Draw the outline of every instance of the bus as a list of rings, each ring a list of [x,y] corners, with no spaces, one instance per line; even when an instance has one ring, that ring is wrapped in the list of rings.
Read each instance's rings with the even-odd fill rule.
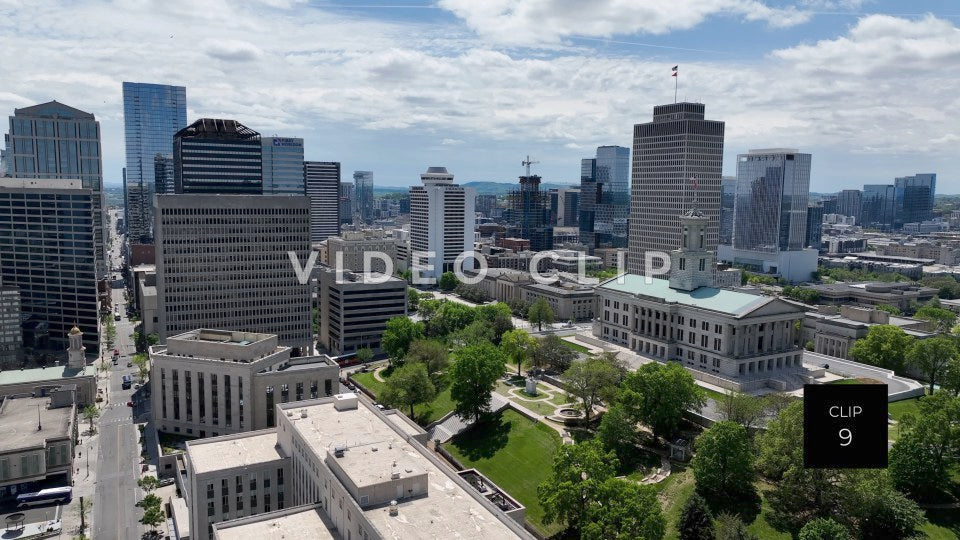
[[[122,389],[130,389],[132,385],[133,381],[133,379],[132,375],[123,375],[122,380]]]
[[[72,488],[67,486],[61,487],[42,489],[37,492],[21,494],[17,496],[18,507],[25,507],[55,503],[62,503],[66,504],[71,501],[72,493]]]

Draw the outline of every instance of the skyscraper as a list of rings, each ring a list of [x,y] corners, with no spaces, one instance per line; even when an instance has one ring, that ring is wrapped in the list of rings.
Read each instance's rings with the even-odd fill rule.
[[[263,194],[262,153],[260,134],[235,120],[203,118],[176,133],[174,137],[174,171],[175,193],[182,194],[218,193],[223,194]]]
[[[548,194],[540,190],[541,177],[536,175],[519,176],[520,187],[509,194],[509,219],[512,223],[512,236],[529,239],[531,251],[541,251],[553,249],[553,228],[550,224],[551,209]]]
[[[853,189],[847,189],[839,192],[837,196],[837,213],[841,215],[850,216],[854,217],[856,224],[860,225],[861,221],[862,195],[864,194],[859,190]]]
[[[807,217],[811,163],[811,156],[795,149],[776,148],[752,150],[737,157],[737,186],[733,220],[732,245],[722,244],[718,245],[718,259],[738,264],[754,271],[779,275],[791,282],[806,281],[817,268],[817,252],[805,248],[807,244]]]
[[[731,244],[733,237],[734,209],[736,197],[737,183],[737,177],[733,176],[724,176],[721,180],[721,210],[719,240],[719,244]]]
[[[354,211],[362,221],[369,222],[373,220],[374,216],[373,174],[372,171],[353,171],[355,202]]]
[[[630,151],[627,147],[613,146],[599,146],[596,151],[596,158],[581,160],[580,213],[579,223],[582,242],[590,249],[601,247],[626,247],[628,243],[627,223],[630,211]]]
[[[158,156],[172,158],[173,136],[187,125],[185,87],[144,83],[123,82],[122,87],[123,96],[126,163],[125,184],[125,219],[128,229],[128,238],[134,243],[146,242],[152,240],[152,200],[144,194],[172,192],[173,185],[157,185],[155,166]]]
[[[11,285],[0,285],[0,369],[14,369],[22,347],[22,327],[20,293],[18,287]],[[1,200],[4,195],[0,195]]]
[[[911,223],[931,219],[933,210],[936,188],[936,173],[919,173],[913,176],[899,177],[895,179],[895,223],[900,226],[905,223]]]
[[[200,195],[158,195],[155,201],[156,226],[157,292],[160,336],[162,340],[197,328],[205,328],[277,334],[282,345],[300,348],[301,354],[311,350],[311,292],[309,282],[301,283],[289,255],[292,251],[304,266],[310,254],[310,224],[309,199],[305,196],[236,195],[204,194]]]
[[[861,214],[860,224],[866,227],[886,229],[892,227],[895,207],[895,185],[888,185],[868,184],[864,186],[862,195]]]
[[[340,232],[340,162],[327,162],[305,161],[303,165],[303,173],[306,183],[306,193],[310,201],[311,242],[320,242],[331,236],[337,236]]]
[[[263,193],[273,195],[305,195],[304,165],[304,144],[302,138],[271,137],[262,137]]]
[[[475,223],[475,193],[473,189],[463,187],[453,183],[454,175],[444,167],[430,167],[421,176],[422,186],[411,186],[409,191],[411,204],[410,231],[411,266],[424,278],[437,278],[445,271],[453,270],[455,260],[461,253],[473,250]],[[474,259],[465,259],[463,269],[474,269]]]
[[[580,189],[559,189],[559,198],[557,223],[559,226],[572,227],[576,227],[579,225]]]
[[[807,222],[805,246],[819,251],[822,241],[822,227],[824,212],[822,204],[809,205],[807,209]]]
[[[107,266],[105,245],[107,236],[105,212],[103,206],[103,182],[99,123],[93,115],[55,101],[15,110],[10,118],[10,129],[5,138],[9,175],[20,178],[69,179],[80,179],[82,187],[91,190],[94,209],[90,229],[93,235],[95,265],[97,278],[102,280],[107,274]],[[96,339],[96,331],[88,330],[94,336],[90,339]]]
[[[349,182],[341,182],[339,187],[340,207],[340,224],[349,224],[353,222],[354,210],[354,184]]]
[[[68,332],[75,324],[83,331],[83,343],[89,351],[98,351],[98,307],[94,225],[97,216],[96,201],[99,197],[79,179],[37,179],[0,178],[0,281],[5,286],[19,287],[21,313],[24,319],[24,342],[32,347],[66,350]]]
[[[628,271],[643,274],[645,251],[669,252],[680,247],[682,231],[680,216],[691,207],[695,191],[699,209],[708,220],[706,228],[706,250],[715,250],[718,243],[722,160],[725,124],[721,121],[705,120],[705,106],[698,103],[682,102],[654,107],[653,122],[634,125],[632,178],[629,229]]]

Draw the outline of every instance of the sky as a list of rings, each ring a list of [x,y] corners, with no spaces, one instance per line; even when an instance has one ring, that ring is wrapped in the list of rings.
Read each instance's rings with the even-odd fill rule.
[[[54,99],[95,114],[101,123],[105,183],[119,185],[124,161],[122,81],[183,85],[187,88],[188,122],[204,117],[234,118],[265,135],[304,137],[306,160],[341,161],[344,181],[356,170],[373,170],[376,185],[409,186],[430,166],[446,166],[459,181],[516,181],[529,154],[533,171],[549,182],[579,183],[580,158],[592,157],[597,145],[632,145],[633,124],[651,121],[653,106],[678,99],[705,103],[707,119],[726,121],[724,174],[735,175],[736,155],[754,148],[789,147],[812,153],[811,192],[831,192],[921,172],[938,173],[938,193],[960,193],[960,29],[960,4],[954,0],[377,0],[204,0],[0,1],[0,111],[9,116],[13,109]],[[673,65],[680,66],[677,80],[669,76]]]

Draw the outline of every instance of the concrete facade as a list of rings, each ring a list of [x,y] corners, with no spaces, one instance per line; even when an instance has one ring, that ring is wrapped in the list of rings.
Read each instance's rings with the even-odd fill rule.
[[[841,283],[814,285],[810,287],[820,294],[819,302],[825,304],[834,304],[838,305],[851,304],[864,306],[891,305],[902,311],[907,311],[913,303],[925,303],[934,297],[938,290],[912,283],[863,282],[865,283]]]
[[[813,352],[846,359],[851,359],[850,351],[857,340],[866,336],[873,325],[895,325],[917,339],[924,339],[935,335],[935,327],[931,322],[905,317],[892,316],[886,311],[842,305],[838,308],[831,306],[821,306],[819,310],[806,313],[803,324],[803,344],[814,343]]]
[[[345,231],[340,235],[327,238],[326,245],[326,261],[320,261],[331,267],[336,267],[338,254],[343,262],[344,269],[356,272],[363,272],[368,270],[364,268],[365,253],[382,253],[393,262],[394,269],[396,268],[397,250],[397,242],[393,232],[380,229],[366,229],[361,231]],[[392,274],[394,272],[389,272],[385,262],[378,257],[372,257],[369,271]]]
[[[407,284],[405,280],[376,273],[369,274],[345,272],[338,278],[336,270],[322,266],[317,272],[317,295],[320,312],[319,344],[335,356],[352,353],[361,348],[367,347],[375,351],[380,350],[382,334],[389,318],[407,315]]]
[[[10,397],[0,398],[0,423],[3,427],[4,436],[0,441],[0,497],[8,496],[33,490],[38,482],[53,481],[65,486],[70,485],[73,469],[72,464],[74,455],[73,442],[77,434],[77,414],[74,402],[76,391],[68,388],[53,392],[50,397]]]
[[[475,190],[452,183],[454,176],[443,167],[431,167],[420,176],[424,186],[412,186],[409,191],[411,208],[410,225],[410,246],[411,266],[415,273],[426,279],[430,278],[437,279],[445,271],[452,270],[455,261],[462,253],[473,250],[475,222]],[[463,269],[474,269],[473,259],[466,259],[463,264]]]

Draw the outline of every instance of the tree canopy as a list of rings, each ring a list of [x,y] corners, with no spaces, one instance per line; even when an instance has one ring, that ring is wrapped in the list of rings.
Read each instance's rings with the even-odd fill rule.
[[[590,421],[594,407],[599,405],[601,401],[609,401],[615,393],[620,376],[618,369],[612,363],[596,358],[591,358],[584,361],[574,362],[563,374],[563,379],[570,393],[580,401],[581,409],[584,413],[586,422]]]
[[[425,325],[421,322],[416,322],[408,317],[403,316],[391,318],[387,321],[382,336],[381,342],[383,350],[389,355],[391,359],[400,359],[404,358],[413,342],[424,337],[425,333]]]
[[[435,377],[446,369],[449,364],[449,353],[446,345],[439,341],[428,339],[419,339],[412,342],[404,359],[406,363],[421,363],[425,365],[428,373],[431,377]]]
[[[544,510],[544,523],[560,522],[577,529],[587,520],[589,506],[599,499],[600,490],[606,480],[614,477],[619,464],[614,454],[605,450],[600,442],[594,439],[576,444],[561,446],[554,457],[551,475],[537,489],[539,501]]]
[[[502,336],[500,347],[509,360],[517,364],[517,375],[520,376],[522,367],[527,363],[533,354],[537,344],[536,340],[529,333],[522,329],[513,329],[505,332]]]
[[[396,408],[408,406],[411,419],[414,415],[414,405],[430,402],[436,395],[436,389],[430,378],[425,363],[408,363],[394,370],[390,377],[386,379],[385,387],[379,397],[382,402]]]
[[[858,361],[886,369],[902,372],[904,368],[904,361],[906,354],[914,339],[905,333],[901,328],[891,325],[875,325],[870,327],[866,336],[856,341],[850,351],[852,357]]]
[[[907,363],[919,370],[928,377],[930,385],[930,393],[934,392],[935,384],[953,359],[958,356],[958,349],[953,339],[946,337],[934,337],[915,341],[907,352]]]
[[[463,417],[478,420],[483,413],[489,412],[491,392],[494,388],[497,380],[502,376],[505,370],[506,357],[499,349],[490,343],[479,343],[463,347],[454,353],[455,360],[450,369],[451,397],[455,404],[455,412]]]
[[[551,334],[537,340],[537,344],[533,351],[531,358],[531,366],[536,369],[549,368],[558,372],[564,372],[570,367],[577,355],[574,351],[565,345],[560,337]]]
[[[616,396],[616,403],[622,404],[629,419],[645,424],[651,428],[655,437],[674,435],[679,426],[686,409],[703,407],[705,401],[704,392],[696,385],[692,376],[679,363],[673,362],[665,364],[650,362],[626,376]]]
[[[551,324],[554,322],[555,314],[553,310],[545,299],[541,297],[536,299],[529,307],[527,310],[527,318],[531,325],[537,325],[538,330],[542,331],[542,327],[544,323]]]
[[[724,498],[753,492],[754,471],[752,461],[752,445],[748,431],[742,425],[726,420],[715,423],[697,438],[695,444],[696,451],[691,464],[696,482],[696,489],[708,500],[720,502]]]

